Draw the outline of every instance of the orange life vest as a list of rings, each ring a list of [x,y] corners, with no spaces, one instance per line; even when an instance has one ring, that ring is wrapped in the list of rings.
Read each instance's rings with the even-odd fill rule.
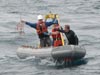
[[[59,33],[57,34],[52,34],[53,41],[53,45],[54,47],[61,46],[62,46],[61,34]],[[52,32],[56,32],[58,28],[59,30],[59,27],[58,27],[53,29],[52,28]]]
[[[60,33],[56,34],[52,34],[52,38],[55,39],[59,39],[57,38],[61,39],[61,37]],[[54,29],[53,27],[52,32],[55,32],[60,28],[58,27],[55,28]]]
[[[40,24],[38,21],[36,28],[36,32],[37,30],[38,35],[45,33],[43,32],[48,32],[47,28],[45,24],[45,22],[41,22]]]

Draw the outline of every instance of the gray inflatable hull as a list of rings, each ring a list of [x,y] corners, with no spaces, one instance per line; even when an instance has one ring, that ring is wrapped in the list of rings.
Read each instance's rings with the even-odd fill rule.
[[[66,46],[62,46],[57,48],[53,48],[52,53],[51,51],[52,55],[52,56],[54,59],[67,58],[76,59],[74,60],[79,59],[80,59],[84,57],[86,53],[86,52],[85,48],[84,48],[80,46],[68,45]]]
[[[54,47],[44,48],[36,48],[38,49],[27,47],[19,47],[17,50],[17,55],[18,57],[23,59],[27,57],[33,56],[37,57],[41,57],[39,58],[44,57],[45,58],[50,57],[54,59],[67,58],[71,58],[77,60],[75,59],[80,59],[84,57],[86,53],[86,52],[85,48],[81,46],[67,45],[65,46]]]

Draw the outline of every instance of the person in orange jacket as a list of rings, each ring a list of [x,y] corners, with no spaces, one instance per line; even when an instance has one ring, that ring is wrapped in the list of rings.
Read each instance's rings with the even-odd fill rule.
[[[55,47],[64,45],[62,43],[62,40],[60,32],[56,30],[60,29],[60,28],[59,24],[54,24],[52,29],[52,33],[51,33],[53,40],[53,46]]]

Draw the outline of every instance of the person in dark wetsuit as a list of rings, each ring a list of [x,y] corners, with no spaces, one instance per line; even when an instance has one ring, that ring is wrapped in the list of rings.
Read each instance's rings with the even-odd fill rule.
[[[78,45],[79,41],[77,36],[73,30],[70,30],[70,26],[69,25],[65,25],[65,29],[64,30],[62,29],[63,30],[58,29],[58,31],[64,33],[66,36],[68,40],[68,45]]]
[[[43,21],[43,16],[42,15],[38,15],[37,19],[38,17],[38,22],[36,23],[32,23],[22,20],[20,21],[23,22],[27,25],[31,27],[36,29],[38,36],[40,40],[40,47],[46,47],[51,46],[51,40],[49,35],[45,35],[48,33],[48,27],[54,24],[55,24],[56,20],[56,19],[51,20],[53,21],[47,22]]]

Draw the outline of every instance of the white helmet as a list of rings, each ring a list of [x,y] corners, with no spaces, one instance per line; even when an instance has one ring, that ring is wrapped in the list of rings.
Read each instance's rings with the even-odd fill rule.
[[[37,18],[38,20],[43,19],[43,16],[42,15],[38,15]]]

